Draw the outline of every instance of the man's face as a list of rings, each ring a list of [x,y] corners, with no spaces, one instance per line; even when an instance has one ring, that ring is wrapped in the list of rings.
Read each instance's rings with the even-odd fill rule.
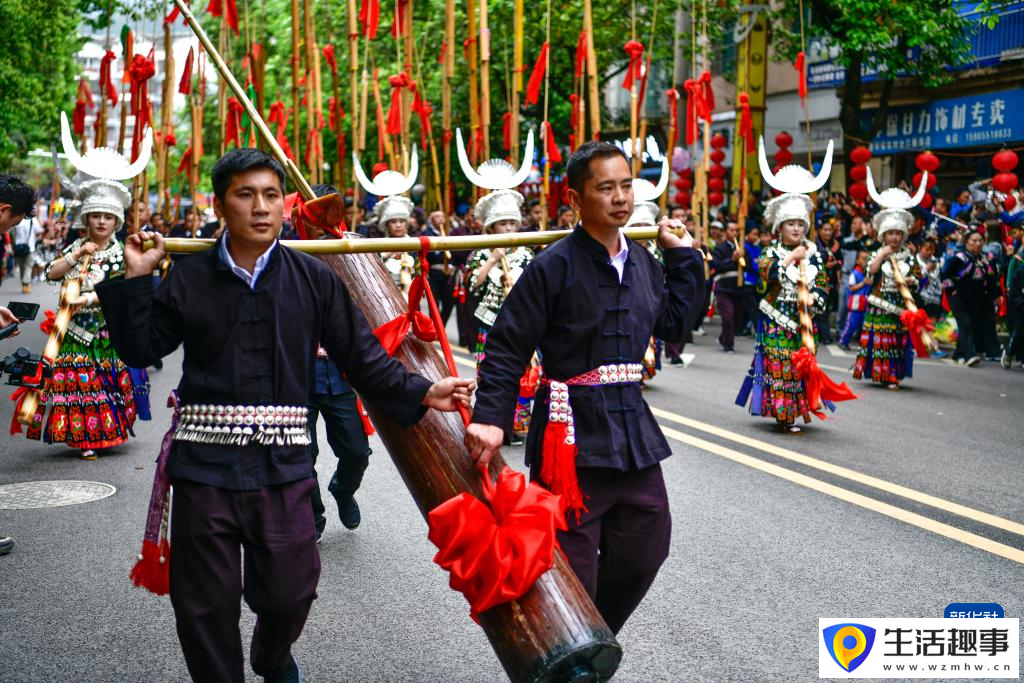
[[[151,227],[156,231],[161,233],[165,233],[165,223],[163,215],[158,212],[151,217],[150,222]]]
[[[760,233],[757,229],[747,230],[746,237],[746,242],[753,244],[759,241],[760,237]]]
[[[435,211],[430,214],[429,219],[430,225],[439,230],[444,224],[444,213],[440,211]]]
[[[530,223],[534,225],[540,225],[543,215],[543,208],[539,205],[532,206],[529,211],[529,215]]]
[[[585,181],[581,193],[569,188],[570,199],[580,214],[583,224],[598,229],[617,229],[623,227],[633,211],[634,203],[631,168],[623,156],[615,155],[592,159],[589,163],[590,177]]]
[[[958,195],[957,200],[959,204],[965,205],[969,203],[970,197],[970,193],[965,190]]]
[[[731,242],[735,242],[738,238],[739,233],[739,229],[737,223],[733,222],[728,222],[725,232],[726,239]]]
[[[232,242],[240,241],[256,246],[269,247],[279,235],[282,226],[284,206],[284,197],[280,181],[276,173],[266,168],[258,168],[234,174],[223,198],[214,197],[214,208],[217,216],[225,220]]]
[[[824,223],[818,228],[818,232],[820,237],[822,241],[827,243],[831,241],[833,237],[834,233],[833,226],[829,223]]]
[[[669,217],[673,219],[681,220],[685,221],[686,217],[686,210],[681,207],[674,207],[670,212]]]
[[[13,213],[13,205],[0,203],[0,234],[6,233],[24,219],[24,214],[17,213]]]

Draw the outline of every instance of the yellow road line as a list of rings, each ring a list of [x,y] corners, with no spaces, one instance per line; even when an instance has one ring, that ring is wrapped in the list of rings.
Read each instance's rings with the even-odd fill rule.
[[[981,511],[850,469],[824,461],[766,442],[739,434],[665,410],[651,406],[652,412],[655,416],[733,441],[794,462],[920,503],[1019,535],[1024,535],[1024,524]]]
[[[960,529],[932,519],[813,478],[703,439],[663,426],[664,433],[670,438],[701,449],[790,482],[875,512],[1018,563],[1024,564],[1024,551]]]

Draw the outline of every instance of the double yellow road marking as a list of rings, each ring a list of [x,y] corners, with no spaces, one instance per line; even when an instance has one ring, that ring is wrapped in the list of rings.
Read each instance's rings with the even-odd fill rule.
[[[1024,551],[959,528],[820,480],[668,426],[662,423],[661,427],[666,436],[672,439],[801,486],[950,539],[1019,563],[1024,565]],[[785,448],[659,408],[651,406],[652,413],[663,422],[670,422],[720,438],[858,484],[1020,536],[1024,536],[1024,524],[972,508]],[[474,368],[476,363],[455,353],[456,364]]]

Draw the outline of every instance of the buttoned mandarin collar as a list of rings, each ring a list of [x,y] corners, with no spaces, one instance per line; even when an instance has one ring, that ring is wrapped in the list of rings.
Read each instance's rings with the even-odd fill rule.
[[[611,265],[616,271],[621,284],[623,278],[624,268],[629,258],[629,242],[620,228],[618,233],[620,249],[616,256],[609,256],[607,248],[591,236],[583,227],[582,222],[578,222],[571,235],[577,242],[597,260],[607,265]]]
[[[278,244],[277,238],[257,259],[251,274],[235,263],[228,248],[229,233],[226,229],[218,244],[219,261],[222,268],[230,271],[247,285],[251,289],[255,289],[258,279],[269,264],[274,251]]]

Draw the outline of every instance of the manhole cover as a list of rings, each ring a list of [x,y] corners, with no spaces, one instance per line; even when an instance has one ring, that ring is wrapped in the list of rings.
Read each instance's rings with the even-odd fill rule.
[[[115,487],[105,483],[86,481],[59,480],[27,482],[5,485],[0,485],[0,509],[30,509],[56,507],[86,503],[112,496],[116,491]]]

